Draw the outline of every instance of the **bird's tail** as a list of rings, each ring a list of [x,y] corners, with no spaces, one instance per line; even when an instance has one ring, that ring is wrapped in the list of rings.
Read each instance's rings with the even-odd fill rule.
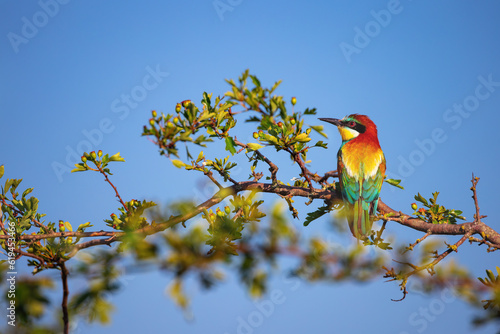
[[[370,211],[371,207],[370,203],[363,201],[360,197],[347,211],[347,218],[350,230],[354,237],[358,239],[365,239],[370,233],[372,228],[373,220],[370,216]]]

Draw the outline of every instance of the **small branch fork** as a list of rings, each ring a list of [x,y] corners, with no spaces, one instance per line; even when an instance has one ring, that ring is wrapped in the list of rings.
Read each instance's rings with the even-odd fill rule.
[[[425,265],[421,266],[416,266],[410,263],[403,263],[396,261],[394,261],[399,263],[407,265],[413,268],[414,270],[410,272],[403,275],[401,285],[403,293],[403,297],[397,300],[391,299],[394,301],[400,301],[404,300],[408,292],[406,288],[406,283],[409,278],[413,275],[421,271],[426,270],[432,275],[434,272],[434,267],[452,252],[457,252],[459,246],[461,246],[465,241],[469,239],[470,235],[469,233],[465,233],[456,243],[452,245],[448,245],[448,247],[445,251],[440,254],[435,256],[435,260]],[[396,276],[393,272],[385,275],[384,277],[392,277],[394,278],[388,281],[392,281],[397,280]],[[428,232],[425,236],[431,235]],[[421,237],[420,241],[423,239]]]
[[[277,175],[278,167],[271,161],[258,150],[254,151],[260,159],[264,161],[269,166],[269,170],[271,174],[271,180],[273,184],[277,183]],[[248,149],[248,145],[241,142],[234,138],[235,143],[239,146],[240,146],[244,149]]]
[[[473,221],[460,224],[434,224],[406,215],[391,208],[381,201],[379,201],[378,210],[385,215],[384,219],[397,222],[401,224],[422,232],[443,235],[468,235],[471,242],[478,242],[489,246],[489,251],[500,249],[500,234],[481,221],[481,219],[487,217],[483,215],[480,215],[476,188],[479,178],[473,176],[471,189],[476,210]],[[480,235],[482,239],[471,237],[476,234]]]

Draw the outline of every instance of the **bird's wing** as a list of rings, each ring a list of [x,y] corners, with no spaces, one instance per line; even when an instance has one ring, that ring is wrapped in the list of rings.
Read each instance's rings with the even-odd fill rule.
[[[338,170],[340,178],[340,183],[343,200],[353,205],[357,201],[360,196],[360,182],[353,176],[355,175],[350,175],[346,167],[342,158],[342,154],[343,153],[339,152],[338,159]]]
[[[338,157],[338,169],[340,173],[340,180],[342,196],[347,207],[346,213],[350,228],[354,236],[358,238],[365,236],[371,231],[372,220],[370,218],[370,212],[375,212],[378,203],[378,199],[385,173],[385,160],[383,156],[377,168],[377,171],[371,176],[365,174],[362,167],[358,171],[360,175],[351,175],[352,171],[346,167],[342,158],[341,152]]]
[[[376,174],[372,177],[364,177],[363,182],[361,196],[364,202],[368,204],[373,203],[373,213],[376,213],[380,191],[384,179],[386,167],[385,158],[382,154],[382,158],[377,168]]]

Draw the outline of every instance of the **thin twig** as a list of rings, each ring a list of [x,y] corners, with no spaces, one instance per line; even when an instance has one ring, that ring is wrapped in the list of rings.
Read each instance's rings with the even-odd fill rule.
[[[223,186],[213,177],[213,173],[210,171],[204,171],[204,175],[206,175],[219,189],[219,190],[223,188]],[[219,173],[223,176],[221,172],[219,170]]]
[[[312,180],[325,187],[326,187],[330,185],[327,181],[329,177],[337,178],[340,176],[339,175],[336,169],[332,171],[327,172],[322,176],[320,176],[316,173],[308,172],[308,174]]]
[[[413,250],[413,249],[416,245],[420,243],[424,240],[430,235],[432,234],[431,232],[427,232],[423,237],[419,238],[415,241],[415,243],[410,244],[405,251],[405,252],[409,250]]]
[[[18,248],[16,248],[15,247],[14,252],[19,254],[20,255],[30,257],[35,259],[39,261],[42,265],[47,262],[43,258],[38,256],[31,253],[25,252]]]
[[[479,223],[481,222],[481,218],[483,218],[480,214],[480,212],[477,195],[476,188],[479,178],[474,176],[474,174],[472,174],[472,181],[471,179],[472,185],[471,190],[473,193],[473,198],[475,206],[476,212],[474,215],[474,223]]]
[[[115,195],[119,200],[123,207],[127,212],[129,211],[127,207],[121,197],[117,189],[114,185],[109,179],[106,173],[100,166],[97,166],[98,169],[100,173],[104,175],[105,179],[105,181],[109,183],[114,190],[115,191]]]
[[[402,286],[403,288],[403,297],[398,300],[392,300],[395,301],[401,301],[405,298],[408,293],[406,286],[406,282],[408,278],[417,273],[423,270],[428,270],[432,275],[434,272],[434,268],[436,264],[437,264],[450,254],[452,251],[457,252],[458,248],[471,236],[467,233],[461,237],[454,245],[449,245],[447,249],[442,253],[437,256],[433,261],[425,265],[421,266],[416,266],[410,263],[403,263],[410,266],[414,269],[414,270],[404,275]],[[401,262],[395,261],[399,263]]]

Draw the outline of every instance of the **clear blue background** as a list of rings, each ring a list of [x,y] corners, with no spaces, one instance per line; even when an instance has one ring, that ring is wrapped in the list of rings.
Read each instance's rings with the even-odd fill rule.
[[[97,174],[68,174],[73,162],[70,151],[85,147],[86,133],[92,133],[95,144],[90,148],[111,153],[120,152],[128,162],[115,165],[113,179],[125,199],[145,198],[164,203],[179,197],[202,199],[206,195],[198,186],[204,180],[173,167],[168,160],[158,155],[155,146],[140,134],[153,109],[171,113],[176,103],[187,98],[197,102],[205,90],[220,96],[229,89],[224,78],[235,78],[248,67],[266,85],[283,78],[279,94],[298,97],[297,108],[317,107],[319,117],[340,117],[352,113],[366,113],[378,124],[380,141],[387,160],[390,176],[404,178],[405,192],[384,187],[381,198],[391,206],[407,212],[417,191],[427,196],[439,189],[443,205],[464,209],[464,215],[471,220],[474,211],[469,188],[472,171],[481,178],[478,189],[482,213],[489,215],[485,221],[499,231],[498,192],[500,81],[500,4],[496,1],[314,1],[218,1],[228,6],[218,12],[213,1],[69,1],[63,4],[52,1],[1,1],[0,6],[0,118],[1,164],[5,165],[7,178],[24,178],[24,187],[33,187],[48,221],[67,220],[75,225],[92,220],[98,229],[104,228],[103,220],[118,207],[111,190]],[[312,284],[285,280],[284,275],[277,274],[269,290],[282,290],[285,300],[254,326],[239,333],[355,333],[368,331],[376,333],[468,332],[472,315],[480,312],[449,296],[411,294],[401,304],[389,300],[400,296],[397,285],[380,279],[367,284]],[[126,288],[109,300],[117,306],[110,327],[75,322],[75,333],[165,332],[176,333],[238,333],[238,316],[247,321],[259,310],[231,275],[227,283],[207,293],[190,284],[194,320],[186,320],[164,293],[171,277],[161,273],[125,275]],[[453,257],[468,265],[477,277],[498,264],[498,253],[486,253],[484,248],[463,246]],[[336,168],[334,155],[341,140],[333,127],[325,129],[329,136],[329,150],[311,154],[313,170],[323,172]],[[389,230],[404,242],[412,242],[423,234],[390,223]],[[163,73],[154,89],[141,88],[149,68]],[[481,78],[498,84],[478,92],[489,95],[482,100],[473,100]],[[327,233],[319,221],[306,230],[295,220],[296,228],[310,235]],[[471,111],[465,116],[446,110],[467,102]],[[442,141],[429,144],[433,131],[440,132]],[[122,93],[135,96],[129,107],[122,99]],[[356,52],[346,56],[341,46],[357,47]],[[108,134],[98,130],[101,122],[107,122]],[[82,288],[82,282],[71,281],[72,289]],[[295,176],[298,171],[295,165],[285,172]],[[426,318],[419,313],[426,307],[432,313]],[[491,333],[492,325],[476,332]],[[57,293],[53,308],[60,307]],[[290,161],[282,160],[284,170]]]

